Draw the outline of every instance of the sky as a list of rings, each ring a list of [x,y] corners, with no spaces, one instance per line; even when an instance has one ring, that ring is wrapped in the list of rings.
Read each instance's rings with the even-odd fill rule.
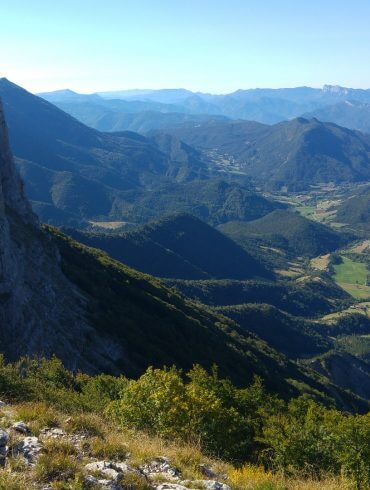
[[[370,0],[364,0],[92,0],[0,0],[0,77],[5,77],[33,92],[48,91],[67,88],[84,93],[112,90],[146,88],[185,88],[196,91],[216,93],[227,93],[241,88],[310,86],[319,87],[325,84],[370,88]]]

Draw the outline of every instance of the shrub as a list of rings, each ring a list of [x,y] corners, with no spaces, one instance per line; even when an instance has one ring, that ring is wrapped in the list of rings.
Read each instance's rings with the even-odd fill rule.
[[[228,380],[219,380],[216,369],[210,375],[202,367],[196,366],[188,374],[188,382],[184,381],[181,372],[174,368],[161,370],[150,368],[136,381],[130,381],[122,392],[120,400],[111,404],[110,411],[123,426],[146,431],[151,434],[166,438],[199,443],[212,454],[221,455],[226,458],[243,460],[254,448],[254,437],[259,430],[260,420],[259,407],[270,404],[270,402],[258,380],[249,389],[238,390]]]
[[[84,410],[102,412],[111,401],[118,399],[120,394],[129,381],[122,376],[118,377],[103,374],[92,377],[85,375],[79,374],[76,378],[80,392],[80,403]]]
[[[102,436],[104,431],[105,425],[101,419],[101,418],[94,414],[88,413],[80,413],[70,418],[65,425],[66,431],[74,433],[81,433],[87,436]]]

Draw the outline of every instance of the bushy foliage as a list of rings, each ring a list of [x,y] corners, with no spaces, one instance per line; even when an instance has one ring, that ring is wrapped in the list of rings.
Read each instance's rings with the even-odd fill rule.
[[[261,472],[261,488],[278,488],[270,475],[279,472],[293,477],[302,475],[319,480],[330,475],[339,475],[355,484],[357,489],[370,488],[370,415],[352,415],[322,406],[307,397],[296,398],[287,403],[267,393],[259,377],[244,389],[235,387],[231,381],[219,378],[216,366],[210,373],[196,364],[186,375],[175,367],[160,369],[150,368],[136,380],[104,375],[93,377],[83,374],[74,374],[65,369],[57,358],[47,360],[23,359],[13,365],[0,361],[0,397],[10,401],[24,401],[19,407],[19,413],[35,430],[38,424],[58,425],[61,420],[60,412],[74,413],[65,428],[70,432],[86,433],[91,439],[91,453],[99,457],[115,458],[119,454],[124,457],[128,449],[121,439],[107,437],[103,416],[107,417],[106,424],[115,421],[128,432],[135,431],[147,440],[149,436],[158,436],[168,441],[187,442],[211,455],[244,465],[233,475],[238,483],[234,488],[242,488],[251,471],[257,471],[255,467],[248,468],[248,463],[262,463],[271,473]],[[72,465],[73,455],[68,445],[55,448],[52,441],[35,468],[38,478],[43,481],[56,474],[60,480],[79,482],[79,469]]]
[[[196,441],[209,453],[230,460],[241,462],[258,460],[273,471],[281,471],[290,475],[302,474],[319,479],[328,474],[341,474],[355,482],[358,488],[367,488],[370,483],[370,415],[348,415],[333,409],[328,409],[305,397],[294,399],[287,404],[267,394],[258,378],[246,389],[235,388],[230,382],[219,378],[216,369],[209,375],[201,366],[196,366],[185,376],[175,368],[159,370],[151,368],[137,380],[130,380],[118,399],[110,405],[109,410],[122,426],[177,440]]]
[[[351,416],[335,410],[329,410],[303,397],[290,401],[285,412],[274,414],[266,418],[263,429],[264,441],[270,451],[272,468],[292,473],[302,471],[319,476],[325,473],[341,473],[355,481],[358,488],[369,488],[370,482],[370,414]]]
[[[113,400],[118,397],[120,391],[127,381],[124,377],[115,377],[103,374],[93,377],[79,373],[75,375],[66,369],[60,360],[55,357],[48,359],[39,359],[23,358],[15,363],[5,363],[4,359],[0,354],[0,394],[7,399],[22,401],[44,401],[55,406],[64,411],[101,411]]]
[[[219,379],[216,368],[209,374],[199,366],[195,366],[187,375],[187,380],[183,377],[181,372],[175,368],[161,370],[151,368],[137,380],[132,380],[123,391],[119,400],[111,404],[109,411],[125,426],[147,431],[163,437],[198,442],[211,453],[235,460],[243,460],[254,451],[261,421],[260,408],[270,406],[273,400],[265,393],[260,381],[256,379],[250,387],[245,389],[236,389],[230,381]]]

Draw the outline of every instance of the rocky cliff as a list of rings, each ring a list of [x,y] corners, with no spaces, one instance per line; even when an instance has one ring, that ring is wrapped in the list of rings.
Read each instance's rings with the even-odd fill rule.
[[[102,338],[88,323],[85,312],[88,308],[88,299],[69,282],[61,271],[59,253],[47,234],[40,227],[38,221],[25,197],[21,180],[17,173],[9,147],[7,130],[2,106],[0,102],[0,350],[9,359],[16,359],[22,355],[58,355],[72,369],[77,367],[88,370],[109,368],[114,363],[110,356],[120,350],[110,340]]]

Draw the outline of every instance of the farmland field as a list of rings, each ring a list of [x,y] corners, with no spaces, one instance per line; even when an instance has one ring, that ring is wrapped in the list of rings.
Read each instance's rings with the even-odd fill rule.
[[[360,262],[356,262],[346,257],[342,257],[342,262],[334,266],[334,280],[345,290],[354,297],[358,299],[365,299],[370,297],[370,286],[367,286],[367,277],[369,272],[365,263]]]

